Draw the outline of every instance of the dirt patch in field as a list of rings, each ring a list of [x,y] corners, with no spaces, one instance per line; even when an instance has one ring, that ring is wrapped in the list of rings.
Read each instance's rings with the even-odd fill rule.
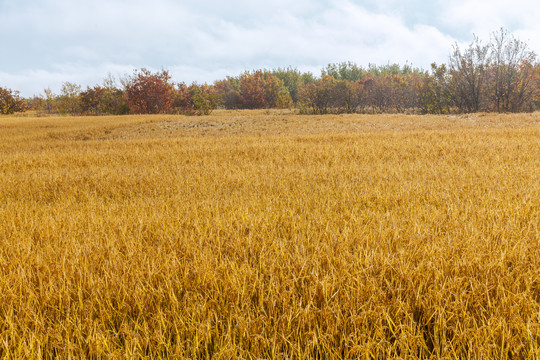
[[[536,127],[540,126],[540,113],[528,114],[481,114],[438,116],[428,115],[424,116],[395,114],[373,115],[346,114],[313,116],[297,115],[289,111],[277,111],[273,112],[249,111],[236,112],[232,111],[222,111],[209,116],[196,117],[182,116],[168,116],[164,118],[157,116],[151,121],[145,123],[122,126],[100,136],[107,139],[127,139],[149,137],[205,136],[262,135],[303,135],[333,133],[401,132],[406,131],[494,128],[504,127],[511,128]]]

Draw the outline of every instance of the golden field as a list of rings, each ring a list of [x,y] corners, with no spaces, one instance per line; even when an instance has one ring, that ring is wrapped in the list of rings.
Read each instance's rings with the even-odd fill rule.
[[[504,359],[540,358],[540,114],[443,116],[373,115],[300,116],[287,111],[219,111],[210,116],[39,117],[25,116],[0,116],[0,359],[51,358],[310,359],[465,358]]]

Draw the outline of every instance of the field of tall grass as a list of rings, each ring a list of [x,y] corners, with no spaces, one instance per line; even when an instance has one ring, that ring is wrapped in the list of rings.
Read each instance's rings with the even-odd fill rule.
[[[371,115],[301,116],[285,111],[222,111],[210,116],[41,117],[23,116],[0,116],[0,359],[69,358],[304,359],[471,358],[495,359],[540,358],[540,114],[441,116]]]

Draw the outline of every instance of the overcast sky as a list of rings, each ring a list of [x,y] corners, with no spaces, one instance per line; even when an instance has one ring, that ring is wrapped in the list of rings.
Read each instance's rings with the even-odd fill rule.
[[[200,0],[0,0],[0,32],[3,36],[0,45],[0,86],[18,90],[26,97],[41,93],[48,87],[59,93],[62,82],[69,81],[85,86],[100,84],[109,72],[116,77],[132,73],[134,69],[144,67],[154,70],[169,69],[174,81],[212,82],[228,75],[235,76],[246,70],[292,66],[319,75],[321,68],[332,62],[352,61],[363,66],[370,64],[407,63],[428,69],[431,62],[447,62],[452,43],[468,44],[475,34],[487,41],[492,32],[503,26],[529,45],[532,50],[540,53],[540,2],[536,0],[364,0],[232,0],[226,1]]]

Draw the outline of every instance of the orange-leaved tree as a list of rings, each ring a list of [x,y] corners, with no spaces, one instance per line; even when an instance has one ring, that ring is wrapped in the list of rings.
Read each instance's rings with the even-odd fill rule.
[[[252,109],[263,108],[267,108],[269,104],[266,97],[266,82],[262,71],[259,70],[252,74],[248,72],[241,75],[239,83],[240,96],[242,105],[243,108]]]
[[[220,98],[223,106],[228,109],[237,109],[242,108],[242,100],[240,96],[239,83],[239,79],[236,77],[228,77],[225,79],[214,82],[213,90]]]

